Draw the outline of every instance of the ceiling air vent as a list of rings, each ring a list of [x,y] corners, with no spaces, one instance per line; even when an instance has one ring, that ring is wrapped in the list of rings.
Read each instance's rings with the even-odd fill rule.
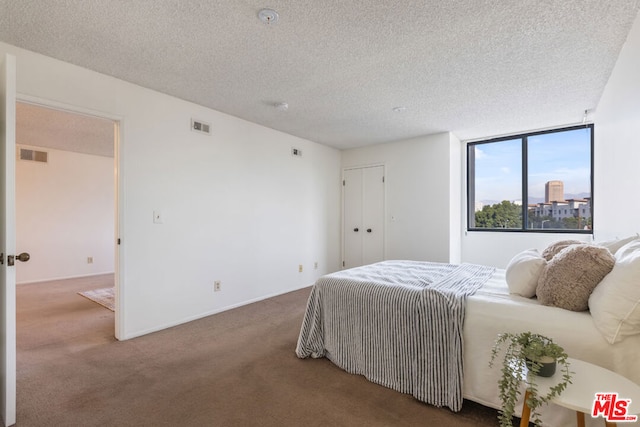
[[[19,159],[21,160],[38,162],[43,163],[48,163],[48,152],[35,150],[31,149],[21,148],[19,150]]]
[[[209,135],[210,133],[210,124],[199,120],[193,119],[191,121],[191,130],[201,133]]]

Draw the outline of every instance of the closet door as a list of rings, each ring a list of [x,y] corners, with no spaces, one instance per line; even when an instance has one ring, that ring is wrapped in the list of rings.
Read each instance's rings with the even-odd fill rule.
[[[364,230],[362,234],[362,264],[369,264],[381,261],[384,259],[383,251],[384,247],[383,233],[384,219],[384,171],[382,166],[377,167],[363,168],[363,197],[362,222]]]
[[[384,260],[384,167],[380,166],[344,169],[343,180],[343,268],[351,268]]]
[[[362,227],[363,195],[362,196],[363,178],[362,169],[349,169],[344,171],[343,178],[343,268],[349,268],[362,265],[363,261],[362,253],[363,249],[362,235],[364,231]]]

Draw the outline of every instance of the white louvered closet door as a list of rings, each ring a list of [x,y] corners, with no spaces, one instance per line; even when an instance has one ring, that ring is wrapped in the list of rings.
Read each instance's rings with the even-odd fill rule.
[[[343,181],[343,268],[351,268],[384,260],[384,166],[379,166],[348,169],[344,169]]]

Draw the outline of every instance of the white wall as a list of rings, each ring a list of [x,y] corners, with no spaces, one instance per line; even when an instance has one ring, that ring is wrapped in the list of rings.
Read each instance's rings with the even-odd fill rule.
[[[114,159],[105,157],[33,147],[48,152],[48,163],[16,160],[16,227],[18,252],[30,252],[31,258],[28,263],[20,263],[16,271],[18,283],[25,283],[114,272]],[[87,262],[87,257],[93,257],[93,264]],[[19,145],[25,148],[33,148],[25,145]]]
[[[384,163],[386,168],[386,188],[385,259],[408,259],[455,263],[468,262],[494,266],[504,268],[515,254],[529,248],[543,249],[555,240],[566,239],[591,240],[591,236],[580,234],[538,234],[475,232],[463,232],[466,228],[466,145],[450,132],[344,151],[342,155],[342,168]]]
[[[640,82],[637,75],[640,68],[640,16],[636,21],[620,54],[597,108],[594,118],[595,131],[594,166],[594,231],[593,240],[600,241],[616,238],[622,238],[640,232],[638,186],[640,182]],[[542,249],[554,241],[567,238],[590,241],[590,236],[583,235],[549,234],[492,233],[468,232],[463,238],[463,261],[492,265],[504,268],[515,253],[530,248]]]
[[[462,236],[463,218],[461,205],[463,196],[467,192],[463,185],[463,177],[462,164],[460,160],[462,153],[462,145],[459,139],[451,133],[449,133],[449,169],[449,219],[449,262],[454,263],[462,263],[462,247],[461,242]]]
[[[385,163],[387,167],[387,258],[403,258],[476,263],[504,268],[516,253],[531,248],[542,250],[552,242],[564,239],[574,239],[587,242],[621,238],[640,232],[640,200],[637,196],[640,178],[640,80],[636,77],[640,66],[640,19],[638,17],[623,49],[597,108],[595,117],[594,188],[594,235],[539,233],[466,232],[466,144],[457,142],[456,136],[450,134],[448,143],[444,134],[343,152],[343,167],[376,163]]]
[[[506,268],[510,260],[518,253],[528,249],[537,249],[541,252],[552,243],[559,240],[572,239],[588,242],[592,241],[591,235],[575,234],[532,233],[486,232],[465,232],[462,243],[463,249],[463,262],[494,266],[500,268]]]
[[[32,96],[121,118],[120,201],[120,260],[121,266],[119,338],[130,338],[253,301],[310,285],[320,274],[338,270],[340,254],[340,155],[339,151],[72,65],[0,43],[0,53],[10,52],[17,56],[18,96]],[[192,116],[211,123],[212,136],[205,136],[188,130]],[[165,224],[153,224],[153,210],[161,210]],[[290,153],[292,145],[303,150],[304,158],[293,157]],[[213,292],[213,280],[222,280],[222,292]],[[304,272],[298,273],[298,264],[304,265]],[[318,270],[312,268],[317,260]]]
[[[459,150],[459,142],[447,132],[407,140],[342,151],[342,168],[379,164],[385,164],[385,201],[386,207],[385,230],[385,259],[405,259],[441,262],[457,262],[457,242],[451,242],[451,237],[459,233],[459,197],[450,197],[452,189],[459,195],[460,170],[455,164],[459,164],[457,155]]]
[[[640,81],[638,77],[640,68],[640,15],[636,20],[621,51],[618,60],[597,107],[595,118],[595,138],[596,142],[595,159],[595,189],[596,201],[594,222],[597,239],[604,239],[618,236],[622,237],[640,232],[640,200],[638,196],[640,183]]]

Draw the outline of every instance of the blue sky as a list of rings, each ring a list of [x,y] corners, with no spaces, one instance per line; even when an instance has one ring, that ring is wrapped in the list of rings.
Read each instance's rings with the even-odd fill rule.
[[[544,198],[546,182],[552,180],[563,180],[565,194],[590,193],[590,128],[582,128],[570,131],[537,135],[528,138],[529,150],[528,157],[529,197]],[[476,201],[484,201],[521,200],[521,144],[520,139],[475,145],[476,155]]]

